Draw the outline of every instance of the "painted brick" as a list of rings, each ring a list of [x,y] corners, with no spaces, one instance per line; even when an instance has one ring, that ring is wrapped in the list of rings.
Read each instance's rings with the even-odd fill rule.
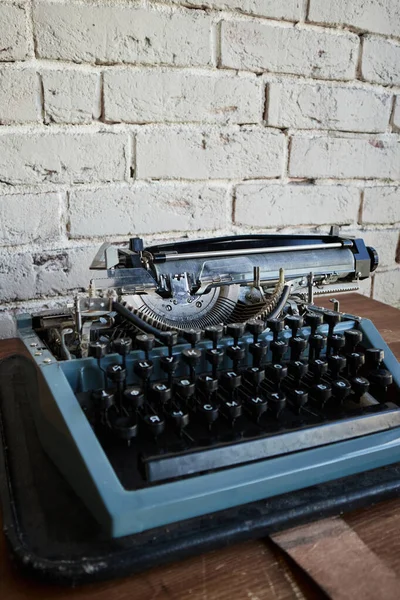
[[[382,132],[387,130],[390,119],[392,104],[392,97],[390,93],[383,93],[370,88],[351,87],[344,85],[325,83],[308,83],[283,81],[270,83],[268,87],[268,124],[277,127],[291,127],[299,129],[325,129],[364,132]]]
[[[107,187],[88,191],[75,191],[70,198],[71,237],[159,233],[170,231],[194,231],[204,229],[209,230],[227,227],[228,218],[228,200],[226,188],[214,185],[149,183],[130,186],[111,188]],[[95,204],[97,210],[92,210]]]
[[[43,85],[45,120],[48,123],[86,123],[98,118],[101,113],[100,82],[100,76],[98,73],[76,70],[46,70],[41,73]]]
[[[0,312],[0,339],[7,339],[12,337],[16,337],[16,327],[14,319],[14,314],[8,311]]]
[[[283,3],[282,0],[240,0],[240,2],[237,0],[185,0],[183,1],[177,0],[177,3],[183,4],[184,6],[207,7],[218,9],[230,9],[242,13],[252,14],[262,16],[278,19],[292,20],[296,21],[300,19],[302,15],[302,0],[287,0]]]
[[[37,74],[34,70],[28,69],[17,69],[6,67],[0,68],[0,125],[4,125],[16,123],[29,123],[41,121],[41,109],[39,79]]]
[[[345,25],[354,27],[358,29],[389,35],[400,36],[400,6],[397,0],[386,0],[382,1],[374,0],[311,0],[310,5],[308,20],[320,23],[336,25]]]
[[[400,85],[400,43],[392,40],[374,36],[365,36],[364,38],[361,69],[363,78],[368,81],[384,84],[395,85]]]
[[[211,60],[210,41],[210,17],[201,11],[175,11],[165,7],[141,8],[136,5],[110,3],[86,4],[74,2],[57,2],[39,1],[35,6],[35,24],[38,56],[42,58],[62,59],[77,62],[106,63],[135,63],[183,65],[207,65]]]
[[[163,127],[158,127],[140,131],[137,136],[137,178],[223,179],[230,178],[275,177],[281,174],[284,151],[285,135],[260,128],[246,128],[202,129]]]
[[[31,298],[35,290],[35,277],[32,265],[32,258],[31,253],[13,253],[8,250],[2,250],[0,247],[0,301],[7,302]]]
[[[30,49],[29,46],[29,36],[27,26],[26,4],[22,1],[14,4],[2,1],[0,5],[0,61],[6,61],[23,60],[28,57]]]
[[[222,65],[229,68],[288,73],[326,79],[351,79],[355,76],[357,53],[359,42],[358,36],[351,33],[333,33],[323,29],[318,30],[270,24],[266,22],[246,21],[237,22],[223,22],[221,33],[222,37],[221,46]]]
[[[289,176],[294,177],[321,178],[373,178],[400,179],[400,137],[396,135],[388,135],[383,139],[368,138],[315,136],[311,137],[296,135],[292,138],[289,167]]]
[[[283,227],[301,225],[349,224],[356,222],[360,199],[359,190],[342,186],[294,185],[281,185],[257,183],[239,185],[236,189],[236,197],[235,220],[236,224],[258,227]]]
[[[87,182],[120,180],[124,179],[126,166],[125,161],[125,148],[128,138],[127,134],[118,134],[101,132],[97,133],[76,133],[72,130],[68,132],[25,134],[27,133],[6,133],[0,136],[0,180],[14,184],[33,184],[46,182],[61,183],[83,183]]]
[[[385,186],[383,187],[376,187],[366,188],[364,192],[364,198],[362,216],[362,222],[366,224],[389,224],[400,223],[400,187],[394,187]]]
[[[46,242],[60,238],[61,200],[60,194],[56,193],[49,193],[47,194],[12,194],[0,196],[0,246]]]
[[[392,270],[392,271],[376,273],[374,277],[374,288],[373,297],[377,300],[400,308],[400,269]]]
[[[240,77],[217,73],[206,74],[172,70],[155,70],[119,69],[106,72],[104,76],[105,116],[106,121],[143,123],[156,122],[212,122],[252,123],[261,122],[262,115],[261,82],[254,76]]]
[[[73,248],[61,250],[46,250],[33,254],[33,269],[35,276],[35,283],[34,294],[36,297],[41,296],[55,296],[69,292],[78,289],[87,289],[90,280],[93,276],[93,272],[88,269],[95,255],[98,250],[98,246],[86,246],[81,248]]]

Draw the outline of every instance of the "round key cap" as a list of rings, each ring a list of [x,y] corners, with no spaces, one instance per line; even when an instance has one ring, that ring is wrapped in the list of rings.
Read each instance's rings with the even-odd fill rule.
[[[279,416],[286,405],[286,397],[285,393],[280,390],[275,392],[269,393],[267,394],[268,404],[268,409],[277,417]]]
[[[323,319],[326,324],[328,324],[329,332],[329,336],[333,335],[334,328],[341,320],[341,315],[338,313],[334,311],[325,311],[323,315]]]
[[[354,352],[357,345],[361,343],[362,339],[362,335],[361,331],[354,329],[350,330],[348,330],[344,332],[346,350],[348,354],[349,353]]]
[[[165,373],[173,375],[177,369],[180,363],[179,358],[176,356],[164,356],[160,357],[160,365],[162,369]]]
[[[347,358],[347,363],[348,369],[350,374],[355,376],[360,367],[365,364],[365,356],[363,353],[353,352],[349,354],[348,354],[346,358]]]
[[[161,382],[157,382],[152,384],[150,389],[153,397],[155,401],[164,404],[170,400],[172,396],[172,389],[165,384]]]
[[[181,431],[189,424],[189,414],[185,411],[181,409],[170,410],[167,414],[168,419],[169,419],[176,430]]]
[[[325,347],[326,346],[327,338],[323,335],[319,334],[315,334],[315,335],[310,336],[308,341],[310,347],[313,351],[314,352],[316,357],[318,358],[321,352]]]
[[[379,366],[384,359],[384,352],[382,349],[374,348],[368,348],[365,352],[366,365],[367,369],[371,369],[373,370],[379,368]]]
[[[110,393],[103,389],[101,389],[92,391],[92,398],[94,402],[96,408],[103,412],[110,408],[114,403],[114,395]]]
[[[344,379],[338,379],[333,381],[331,385],[333,398],[334,397],[337,401],[341,402],[350,395],[352,387],[348,381]]]
[[[265,327],[265,322],[260,319],[251,319],[247,322],[246,327],[247,331],[254,337],[254,343],[256,343],[259,335],[264,331]]]
[[[369,373],[368,376],[370,383],[375,385],[382,389],[386,389],[390,385],[391,385],[393,381],[393,377],[391,373],[386,369],[381,368],[376,370]]]
[[[288,372],[296,381],[300,381],[308,372],[308,365],[306,362],[297,360],[299,361],[290,361],[288,364]]]
[[[221,325],[215,325],[207,327],[204,331],[205,335],[205,337],[213,342],[214,349],[215,348],[216,348],[219,340],[223,337],[223,326]]]
[[[219,384],[218,379],[214,379],[214,378],[206,374],[201,374],[197,379],[197,384],[202,391],[206,394],[211,394],[217,390]]]
[[[202,419],[209,425],[210,425],[217,420],[219,416],[219,412],[218,408],[215,404],[211,403],[206,403],[204,404],[199,404],[196,409],[197,412]]]
[[[328,365],[331,372],[334,378],[336,378],[343,369],[345,369],[347,362],[346,358],[340,355],[334,354],[328,357]]]
[[[228,357],[235,363],[237,363],[244,359],[246,355],[246,350],[244,346],[237,345],[233,345],[231,346],[227,346],[225,350]]]
[[[149,352],[153,349],[155,342],[155,336],[151,334],[138,334],[135,339],[135,343],[137,348],[144,351],[145,353]]]
[[[104,357],[107,353],[107,344],[104,343],[99,341],[95,341],[97,342],[90,342],[89,346],[88,351],[89,356],[91,356],[97,359],[100,359]]]
[[[340,334],[335,334],[328,337],[328,345],[329,349],[334,353],[332,354],[338,354],[340,351],[345,345],[345,338]]]
[[[192,349],[202,338],[203,334],[202,330],[193,328],[182,332],[183,336],[186,340],[188,342],[192,345]]]
[[[266,342],[258,342],[249,344],[248,349],[249,353],[253,356],[253,362],[254,366],[259,366],[265,357],[267,353],[267,346]]]
[[[242,413],[242,406],[240,402],[234,399],[226,401],[222,401],[220,406],[220,410],[225,417],[233,421],[240,417]]]
[[[223,373],[222,372],[221,381],[222,386],[228,391],[231,392],[238,388],[241,384],[241,375],[234,371],[227,371]]]
[[[351,383],[354,394],[356,398],[356,399],[360,399],[364,394],[368,392],[370,385],[368,380],[363,377],[358,376],[351,379]]]
[[[131,338],[126,337],[122,337],[113,341],[113,350],[122,356],[125,356],[129,354],[132,349],[132,342]]]
[[[305,406],[307,404],[308,400],[308,393],[304,390],[300,388],[296,388],[296,389],[290,391],[289,394],[289,401],[294,405],[297,410],[299,410]]]
[[[309,372],[312,373],[316,381],[318,381],[327,373],[328,369],[328,363],[320,359],[316,359],[315,361],[311,361],[309,364]]]
[[[289,339],[289,345],[291,349],[291,360],[299,360],[301,356],[301,355],[307,346],[307,340],[301,337],[297,336],[296,336]]]
[[[273,340],[270,345],[270,349],[272,353],[272,358],[273,362],[281,362],[288,348],[288,344],[283,340]]]
[[[125,389],[123,393],[123,400],[124,404],[127,408],[131,408],[137,410],[143,406],[144,402],[144,396],[140,388],[136,386],[130,386]]]
[[[228,325],[227,324],[226,331],[227,335],[232,337],[234,340],[234,345],[237,345],[238,340],[243,336],[246,328],[246,324],[244,323],[233,323]]]
[[[284,321],[278,318],[269,318],[271,319],[267,319],[267,327],[270,329],[273,334],[273,339],[276,341],[280,332],[283,331],[284,327]]]
[[[321,314],[313,313],[307,313],[305,316],[305,324],[311,328],[311,335],[314,335],[318,327],[322,324],[323,320],[323,316]]]
[[[120,364],[112,364],[107,367],[106,372],[109,379],[115,383],[120,383],[126,380],[126,369]]]
[[[323,406],[331,398],[332,394],[332,390],[329,384],[322,383],[318,383],[312,387],[310,391],[312,398],[318,405]]]
[[[143,420],[146,427],[154,437],[156,437],[161,434],[164,430],[165,426],[165,422],[162,416],[154,413],[155,414],[148,414],[143,417]]]
[[[224,358],[224,352],[222,348],[217,348],[213,349],[210,349],[206,350],[206,360],[212,365],[217,367],[221,364]]]
[[[260,385],[265,378],[265,370],[257,367],[248,367],[244,373],[245,380],[256,387]]]
[[[151,375],[154,367],[153,362],[149,360],[143,360],[141,361],[137,361],[134,366],[134,370],[137,375],[142,379],[146,381]]]
[[[175,388],[178,395],[185,399],[187,399],[194,395],[195,389],[195,383],[192,383],[189,379],[185,378],[180,378],[175,384]]]
[[[190,348],[182,351],[182,357],[185,362],[192,368],[195,368],[199,363],[201,359],[202,354],[201,350],[194,348]]]
[[[266,398],[259,396],[250,396],[252,397],[247,397],[245,401],[245,405],[247,409],[252,415],[258,419],[260,418],[262,414],[266,412],[268,407],[268,402]]]
[[[288,371],[287,367],[279,363],[275,363],[267,366],[266,371],[266,377],[273,382],[279,384],[287,375]]]
[[[126,416],[118,416],[110,418],[110,423],[113,433],[120,439],[124,441],[129,441],[136,437],[138,428],[136,420],[134,417]]]
[[[299,315],[287,315],[285,318],[285,323],[289,328],[292,332],[292,337],[296,337],[299,328],[303,327],[304,319]]]

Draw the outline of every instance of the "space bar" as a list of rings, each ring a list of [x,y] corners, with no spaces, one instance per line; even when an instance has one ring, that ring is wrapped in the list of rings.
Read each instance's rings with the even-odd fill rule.
[[[389,429],[400,425],[400,409],[386,411],[382,413],[340,420],[335,422],[280,434],[241,442],[226,444],[196,451],[151,456],[142,458],[147,480],[152,482],[189,476],[197,473],[213,471],[224,468],[231,467],[297,451],[313,448],[331,443],[347,440]]]

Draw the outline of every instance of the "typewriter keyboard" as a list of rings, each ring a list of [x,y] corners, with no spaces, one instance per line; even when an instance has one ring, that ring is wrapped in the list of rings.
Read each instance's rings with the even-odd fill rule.
[[[182,332],[164,333],[164,343],[160,348],[151,334],[121,337],[110,344],[100,338],[90,343],[91,364],[96,365],[95,385],[81,387],[77,397],[94,431],[125,489],[135,489],[174,479],[193,476],[373,433],[400,425],[400,411],[395,403],[400,399],[391,374],[383,365],[383,350],[367,346],[356,321],[341,321],[341,315],[333,311],[310,311],[303,315],[288,315],[283,319],[257,320]]]

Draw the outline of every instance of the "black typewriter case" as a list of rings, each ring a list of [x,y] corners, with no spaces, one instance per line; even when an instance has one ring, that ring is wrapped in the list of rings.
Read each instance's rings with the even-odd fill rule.
[[[259,538],[280,530],[367,506],[397,496],[400,490],[400,463],[256,502],[137,534],[115,539],[105,538],[96,522],[44,452],[37,436],[30,407],[32,395],[38,393],[36,368],[25,356],[16,353],[0,362],[0,490],[4,531],[12,557],[24,575],[52,583],[70,586],[125,576],[156,566],[253,538]],[[17,370],[19,376],[7,379],[7,374]]]

